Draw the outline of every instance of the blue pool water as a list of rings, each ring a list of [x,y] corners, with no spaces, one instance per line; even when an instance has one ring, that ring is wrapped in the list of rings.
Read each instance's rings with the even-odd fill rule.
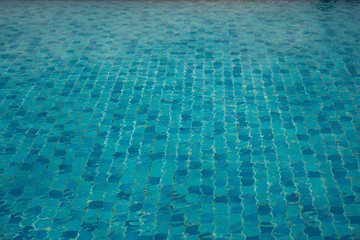
[[[360,239],[360,2],[354,1],[83,1],[0,1],[0,239],[249,239]]]

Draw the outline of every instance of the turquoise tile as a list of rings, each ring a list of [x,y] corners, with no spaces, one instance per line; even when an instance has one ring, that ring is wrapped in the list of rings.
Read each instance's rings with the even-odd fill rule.
[[[304,1],[141,1],[4,1],[0,3],[0,226],[1,239],[255,239],[358,239],[360,228],[359,194],[360,112],[358,104],[360,97],[360,14],[359,1],[332,0]]]

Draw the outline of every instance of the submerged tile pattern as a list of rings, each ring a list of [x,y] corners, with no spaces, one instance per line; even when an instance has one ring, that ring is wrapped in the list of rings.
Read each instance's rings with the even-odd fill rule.
[[[53,1],[1,1],[0,13],[0,239],[183,239],[360,239],[360,177],[359,173],[360,141],[360,3],[355,1],[322,2],[306,1],[231,1],[227,2],[157,1]]]

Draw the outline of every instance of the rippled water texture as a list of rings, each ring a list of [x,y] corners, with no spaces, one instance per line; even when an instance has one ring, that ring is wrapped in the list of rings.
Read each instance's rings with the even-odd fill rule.
[[[183,239],[360,239],[360,13],[360,2],[353,1],[64,1],[0,1],[0,239],[9,239]]]

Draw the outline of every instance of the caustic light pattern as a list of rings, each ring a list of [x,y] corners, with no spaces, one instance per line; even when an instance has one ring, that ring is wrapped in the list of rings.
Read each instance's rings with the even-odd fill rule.
[[[360,3],[355,1],[66,1],[0,1],[0,239],[16,239],[249,239],[360,239],[360,177],[359,170],[360,146]]]

